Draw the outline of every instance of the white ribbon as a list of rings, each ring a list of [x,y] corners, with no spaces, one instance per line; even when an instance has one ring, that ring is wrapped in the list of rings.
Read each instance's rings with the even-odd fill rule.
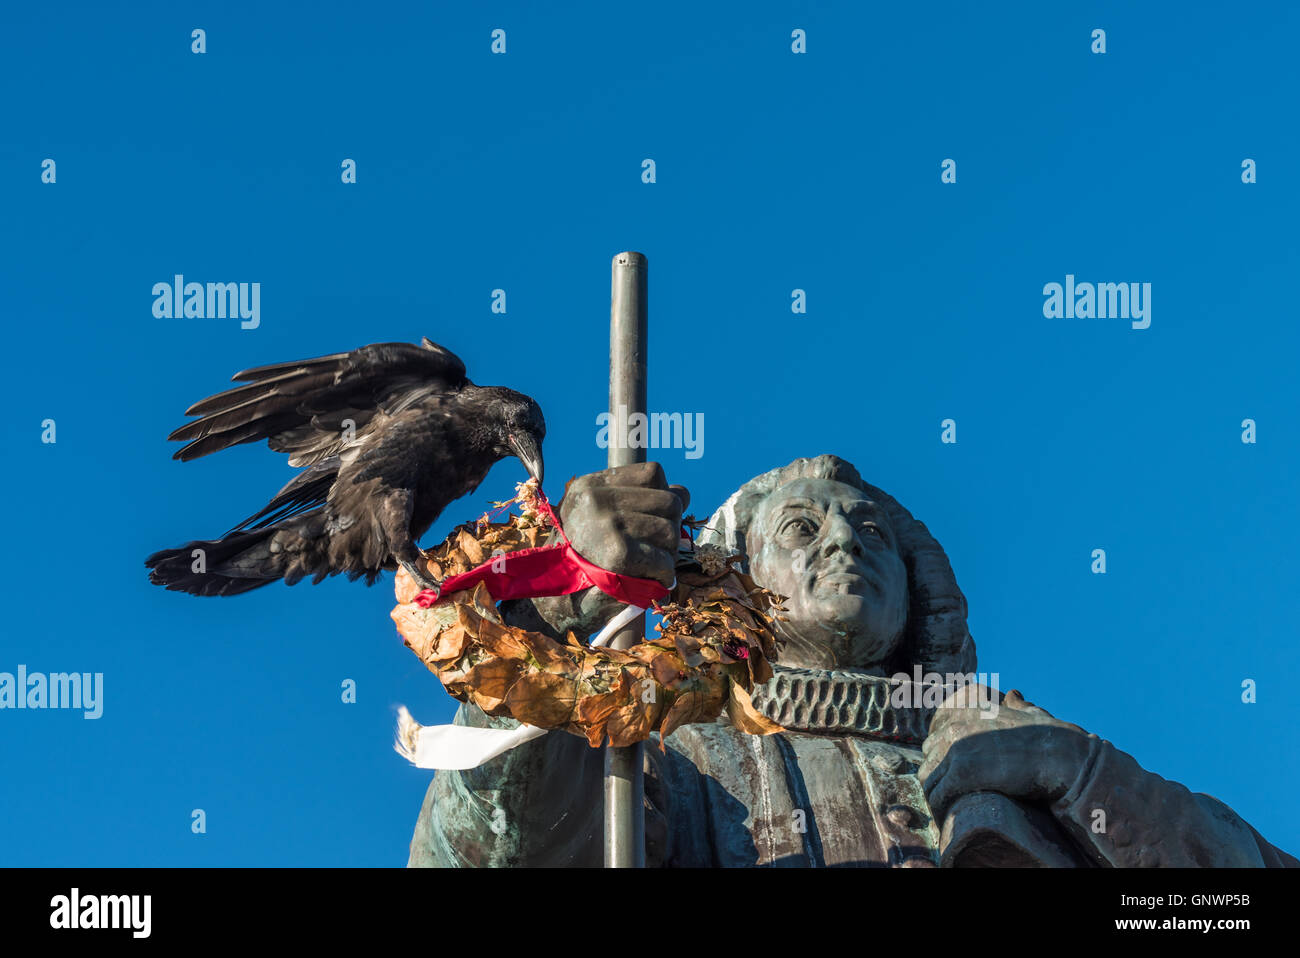
[[[419,726],[404,705],[399,710],[396,750],[418,768],[449,770],[466,770],[475,768],[524,742],[537,738],[546,733],[547,729],[526,725],[513,729],[479,728],[453,725]]]
[[[519,745],[546,734],[547,729],[523,724],[513,729],[481,728],[455,725],[421,726],[411,716],[405,706],[400,705],[395,750],[418,768],[438,770],[466,770],[475,768]],[[643,607],[627,605],[603,627],[588,644],[593,647],[602,647],[635,618],[647,610]]]
[[[608,622],[596,636],[590,640],[589,645],[593,647],[602,647],[610,641],[615,634],[639,615],[645,612],[646,608],[628,604],[624,609]]]

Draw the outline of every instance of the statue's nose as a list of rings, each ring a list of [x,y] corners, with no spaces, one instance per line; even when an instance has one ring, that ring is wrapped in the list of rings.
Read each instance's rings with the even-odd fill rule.
[[[837,514],[832,514],[827,517],[823,538],[823,553],[830,556],[836,552],[844,552],[857,557],[861,557],[866,553],[852,527],[844,516]]]

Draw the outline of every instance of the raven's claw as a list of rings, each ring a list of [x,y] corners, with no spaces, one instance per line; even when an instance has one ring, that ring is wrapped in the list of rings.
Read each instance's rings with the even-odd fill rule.
[[[424,590],[432,590],[436,592],[440,591],[440,582],[431,577],[414,563],[402,560],[401,564],[406,570],[413,580]]]

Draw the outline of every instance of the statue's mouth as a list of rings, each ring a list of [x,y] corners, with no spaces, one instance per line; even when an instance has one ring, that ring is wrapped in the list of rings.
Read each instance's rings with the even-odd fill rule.
[[[854,594],[864,592],[873,584],[861,572],[845,570],[832,570],[817,575],[813,590],[814,594]]]

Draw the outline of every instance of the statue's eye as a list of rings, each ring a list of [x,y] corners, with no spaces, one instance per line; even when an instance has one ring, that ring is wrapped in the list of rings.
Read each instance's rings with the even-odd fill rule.
[[[884,537],[882,531],[874,523],[868,522],[861,527],[864,533],[883,539]]]
[[[810,536],[816,534],[816,527],[812,521],[806,517],[796,517],[787,522],[782,528],[782,532],[787,535],[796,533]]]

